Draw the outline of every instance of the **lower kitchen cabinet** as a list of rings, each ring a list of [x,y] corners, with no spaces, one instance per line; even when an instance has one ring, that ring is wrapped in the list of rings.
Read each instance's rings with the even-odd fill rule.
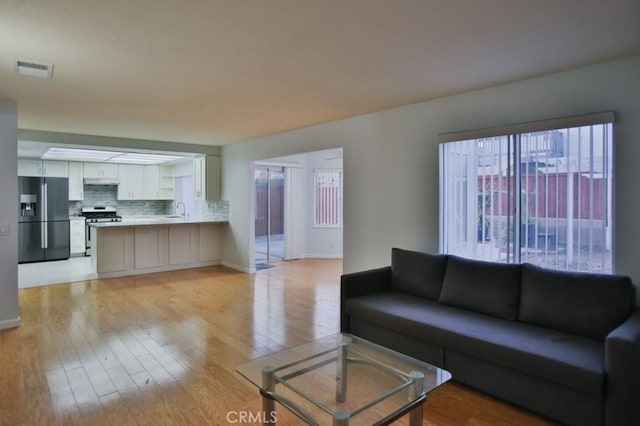
[[[198,257],[197,253],[198,247],[198,225],[173,225],[168,226],[169,236],[169,265],[179,265],[192,264],[198,262]]]
[[[167,227],[151,226],[143,226],[139,227],[133,227],[134,233],[134,249],[135,269],[141,269],[161,267],[167,264],[168,246],[168,242]]]
[[[132,227],[115,227],[111,228],[96,228],[97,232],[92,232],[92,263],[98,275],[109,273],[117,273],[132,270],[134,266],[134,235]]]
[[[210,262],[222,259],[222,244],[219,243],[222,241],[222,227],[220,224],[212,223],[199,224],[198,253],[198,260],[201,262]]]
[[[207,223],[197,223],[129,226],[101,224],[94,228],[96,250],[92,250],[92,262],[99,277],[111,277],[215,265],[219,264],[222,258],[222,241],[221,224]]]
[[[85,236],[85,221],[84,217],[80,217],[76,218],[70,218],[70,252],[71,256],[83,256],[85,252],[86,247]]]

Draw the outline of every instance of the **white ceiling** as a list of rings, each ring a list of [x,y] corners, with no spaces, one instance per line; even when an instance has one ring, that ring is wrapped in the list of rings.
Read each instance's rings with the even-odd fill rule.
[[[28,0],[0,0],[0,98],[18,101],[19,128],[27,129],[214,145],[223,145],[258,136],[366,113],[640,53],[640,0],[200,0]],[[11,58],[55,63],[52,81],[13,74]]]

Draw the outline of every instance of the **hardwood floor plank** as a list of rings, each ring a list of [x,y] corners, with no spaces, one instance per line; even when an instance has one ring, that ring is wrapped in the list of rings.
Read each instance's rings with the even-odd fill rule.
[[[27,390],[27,399],[29,422],[30,424],[39,425],[45,424],[54,425],[62,425],[61,421],[52,403],[48,389],[35,389]]]
[[[98,397],[88,376],[83,366],[72,370],[66,370],[65,372],[78,409],[82,417],[88,419],[94,418],[96,411],[102,412]]]
[[[22,327],[0,331],[0,425],[192,425],[229,425],[228,415],[241,411],[256,413],[261,409],[261,399],[256,388],[234,371],[236,366],[250,359],[339,332],[339,282],[342,271],[340,260],[308,259],[276,263],[275,267],[251,275],[220,267],[212,267],[120,278],[96,280],[19,290]],[[427,425],[479,425],[498,424],[545,425],[544,419],[454,383],[447,383],[429,396],[423,417]],[[278,420],[280,425],[298,425],[300,421],[285,409],[278,409]],[[401,419],[395,424],[406,425],[408,419]]]

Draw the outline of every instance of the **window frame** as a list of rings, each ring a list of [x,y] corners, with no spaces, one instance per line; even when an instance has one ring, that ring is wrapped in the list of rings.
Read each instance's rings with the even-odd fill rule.
[[[344,173],[342,168],[319,168],[313,170],[313,228],[324,229],[339,229],[344,227],[343,208]],[[337,197],[334,204],[329,206],[330,210],[332,207],[335,211],[337,223],[318,223],[318,190],[319,186],[318,178],[320,173],[329,174],[337,174],[339,181],[337,187],[338,191],[336,195]]]
[[[605,133],[609,138],[604,138],[603,143],[610,145],[609,159],[603,162],[604,169],[609,170],[607,186],[605,196],[610,202],[611,211],[609,224],[611,241],[610,250],[611,265],[595,272],[610,274],[615,273],[615,246],[614,242],[615,230],[614,216],[615,202],[615,142],[615,113],[610,111],[577,116],[568,117],[482,129],[448,133],[438,135],[439,152],[439,248],[441,253],[456,251],[446,247],[452,242],[450,236],[445,235],[445,227],[450,226],[451,216],[455,216],[455,211],[445,212],[447,201],[452,194],[447,194],[444,187],[446,179],[452,179],[451,170],[456,167],[445,163],[445,151],[444,144],[452,142],[462,142],[482,139],[505,138],[515,151],[507,156],[508,159],[520,159],[514,161],[512,174],[515,183],[513,191],[523,189],[520,181],[522,157],[519,151],[525,142],[521,142],[522,136],[537,133],[601,125],[610,125],[610,132]],[[518,200],[507,214],[507,218],[513,216],[515,221],[521,224],[522,220],[521,213],[519,209],[522,201]],[[505,263],[522,263],[520,247],[513,245],[513,257],[507,256]],[[514,244],[522,238],[519,234],[520,226],[513,226]],[[472,161],[479,165],[481,159],[478,154],[474,153],[475,157]],[[558,264],[560,270],[587,270],[592,271],[594,269],[582,269],[564,268]],[[474,257],[480,259],[479,255],[474,250]],[[459,217],[458,221],[471,219]],[[462,240],[456,244],[462,247]],[[588,159],[593,160],[593,152]],[[470,181],[464,183],[469,186]],[[469,151],[460,150],[460,153]],[[461,232],[459,229],[452,232]],[[526,149],[531,149],[530,144]],[[511,191],[509,196],[514,196]]]

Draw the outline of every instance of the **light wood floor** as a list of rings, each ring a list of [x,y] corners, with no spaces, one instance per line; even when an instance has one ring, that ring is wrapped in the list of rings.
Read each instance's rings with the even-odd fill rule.
[[[252,358],[338,332],[340,260],[300,260],[282,263],[253,275],[236,272],[222,267],[204,268],[116,279],[95,280],[20,290],[22,327],[0,332],[0,425],[190,425],[225,425],[236,419],[229,412],[257,412],[262,406],[258,391],[234,371],[235,366]],[[426,425],[492,425],[497,424],[542,425],[544,420],[456,384],[448,383],[429,395],[424,416]],[[294,416],[281,409],[278,413],[279,424],[300,424]],[[406,418],[397,424],[407,424]]]

